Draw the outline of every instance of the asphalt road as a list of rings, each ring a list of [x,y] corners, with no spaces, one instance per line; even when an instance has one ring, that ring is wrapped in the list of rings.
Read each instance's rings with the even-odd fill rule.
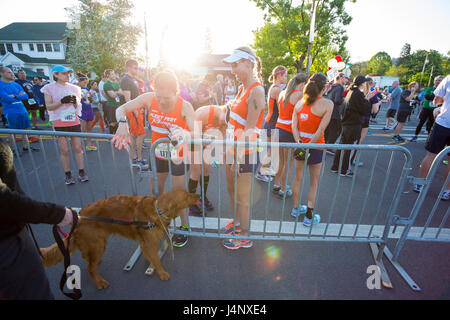
[[[393,289],[368,290],[366,283],[368,276],[367,267],[374,264],[368,244],[364,243],[264,240],[254,241],[253,248],[230,251],[222,247],[220,239],[192,237],[184,248],[174,248],[174,261],[168,253],[163,258],[163,264],[172,277],[169,281],[162,281],[156,276],[144,275],[149,263],[141,256],[131,271],[123,271],[124,266],[138,245],[130,240],[111,236],[98,271],[112,285],[104,290],[97,290],[87,272],[87,265],[78,251],[72,258],[72,263],[80,266],[82,275],[81,283],[84,299],[175,299],[179,300],[216,299],[282,300],[309,299],[450,299],[449,274],[450,243],[408,241],[400,254],[399,262],[421,288],[421,292],[412,291],[385,258],[385,264],[393,285]],[[113,194],[132,194],[132,181],[126,151],[113,152],[108,142],[98,140],[99,151],[86,153],[89,182],[69,187],[65,186],[56,146],[52,140],[42,139],[43,151],[21,155],[23,170],[17,158],[16,163],[21,183],[32,198],[78,207]],[[351,194],[353,179],[341,178],[330,172],[332,157],[327,157],[319,193],[317,213],[321,214],[323,222],[357,224],[364,207],[361,224],[383,225],[405,161],[401,154],[385,153],[380,152],[374,167],[374,179],[370,179],[375,152],[363,151],[360,159],[365,165],[359,168]],[[287,200],[283,208],[283,201],[271,194],[266,211],[267,184],[256,181],[253,220],[259,220],[282,221],[288,223],[295,221],[290,215],[291,201]],[[226,190],[224,172],[212,168],[208,197],[216,206],[219,192],[222,200],[220,217],[233,218]],[[441,189],[445,167],[442,163],[414,226],[423,227]],[[378,117],[378,124],[372,126],[364,144],[394,144],[390,134],[381,130],[386,109],[385,105]],[[426,152],[423,147],[426,134],[424,128],[417,143],[402,143],[412,154],[412,175],[417,176],[420,163]],[[402,217],[408,217],[417,196],[413,191],[401,196],[396,214]],[[57,299],[66,299],[60,292],[58,286],[63,264],[46,269],[52,289]],[[41,247],[54,243],[50,225],[35,225],[33,229]],[[440,200],[430,227],[438,227],[449,205]],[[148,180],[135,175],[138,195],[151,194]],[[410,137],[417,123],[415,114],[402,132],[405,137]],[[395,237],[388,240],[388,247],[393,251],[397,241]],[[207,218],[218,217],[217,209],[207,214]],[[450,229],[450,222],[446,221],[443,231]],[[306,200],[306,192],[303,192],[303,204]],[[389,160],[392,165],[388,177]],[[33,160],[38,169],[33,171]]]

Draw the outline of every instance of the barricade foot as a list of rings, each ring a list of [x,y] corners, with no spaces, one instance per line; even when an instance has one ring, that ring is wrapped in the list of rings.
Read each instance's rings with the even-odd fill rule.
[[[388,249],[386,245],[384,249],[384,254],[399,273],[405,281],[411,288],[412,290],[417,291],[421,291],[421,289],[408,274],[400,264],[396,261],[392,261],[393,256],[389,249]]]
[[[392,283],[385,268],[384,264],[382,260],[377,260],[378,252],[379,254],[379,249],[375,243],[369,243],[370,248],[375,262],[378,267],[379,267],[382,284],[384,287],[389,288],[393,288]]]
[[[131,271],[131,270],[136,262],[140,256],[141,252],[141,249],[139,245],[123,269],[125,271]]]
[[[160,259],[163,257],[168,248],[168,244],[166,240],[167,239],[162,239],[160,242],[158,250],[158,254]],[[149,266],[145,272],[146,275],[152,275],[154,272],[154,268],[150,263]]]

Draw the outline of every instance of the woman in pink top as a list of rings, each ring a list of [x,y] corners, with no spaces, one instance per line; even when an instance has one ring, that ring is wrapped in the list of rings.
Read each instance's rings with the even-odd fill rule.
[[[43,87],[41,90],[44,94],[49,117],[52,122],[55,131],[76,132],[81,132],[80,122],[78,117],[81,116],[81,88],[69,83],[70,78],[70,74],[68,69],[62,66],[55,66],[52,70],[53,78],[54,82]],[[58,142],[60,149],[60,158],[66,176],[65,181],[66,185],[70,185],[75,183],[75,179],[72,177],[70,169],[69,148],[66,137],[60,136]],[[84,171],[84,163],[82,146],[80,137],[71,137],[71,141],[76,160],[79,170],[79,180],[86,183],[89,179]]]

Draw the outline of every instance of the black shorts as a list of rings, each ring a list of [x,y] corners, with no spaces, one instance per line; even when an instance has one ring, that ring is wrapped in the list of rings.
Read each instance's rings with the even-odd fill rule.
[[[275,130],[276,128],[276,121],[274,122],[265,122],[264,125],[263,129],[265,129],[267,133],[267,137],[271,137],[271,135],[272,131],[270,130]]]
[[[386,118],[394,118],[396,114],[397,110],[393,109],[388,109],[386,114]]]
[[[255,173],[259,167],[260,165],[259,154],[257,151],[256,155],[256,157],[254,153],[250,154],[246,154],[243,160],[240,162],[238,167],[239,173]],[[233,161],[235,161],[235,159],[233,156]]]
[[[39,104],[35,103],[35,104],[30,105],[27,100],[23,100],[25,101],[22,101],[24,105],[28,112],[29,111],[34,111],[39,110]]]
[[[81,132],[81,126],[79,123],[78,125],[66,127],[54,127],[54,130],[60,132]]]
[[[189,165],[187,164],[185,169],[185,165],[184,162],[177,164],[172,161],[171,162],[171,166],[170,168],[172,176],[182,176],[189,171]],[[169,161],[167,160],[163,160],[156,158],[155,157],[156,163],[156,169],[157,173],[169,173]],[[151,171],[151,161],[149,166]]]
[[[409,115],[410,117],[411,112],[409,111],[399,111],[397,114],[397,121],[401,123],[405,123],[408,117]]]
[[[364,118],[362,124],[362,129],[364,128],[368,128],[369,126],[370,118],[367,118],[369,119]]]
[[[430,134],[425,144],[425,149],[429,152],[435,154],[437,154],[442,151],[445,147],[450,145],[450,129],[440,125],[435,122]]]
[[[279,128],[277,128],[279,132],[279,142],[286,143],[295,143],[295,141],[292,133],[283,129]]]
[[[322,162],[323,154],[324,151],[323,150],[313,149],[309,149],[309,155],[307,161],[307,165],[311,165],[318,164]],[[302,160],[297,160],[297,159],[295,160],[300,161]]]

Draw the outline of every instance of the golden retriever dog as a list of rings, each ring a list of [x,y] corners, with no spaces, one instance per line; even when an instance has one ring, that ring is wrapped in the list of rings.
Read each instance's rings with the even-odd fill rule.
[[[158,196],[137,196],[119,195],[96,201],[85,206],[80,212],[80,218],[70,241],[70,255],[74,253],[76,249],[80,250],[83,258],[88,262],[88,271],[98,289],[108,288],[109,283],[98,274],[98,266],[104,253],[108,237],[112,234],[116,234],[140,243],[141,250],[146,259],[152,264],[161,280],[167,280],[171,277],[163,267],[158,254],[158,244],[164,235],[172,219],[176,218],[182,210],[194,205],[199,200],[199,196],[182,190],[173,190]],[[49,247],[40,249],[43,257],[43,262],[46,267],[54,266],[63,260],[63,256],[56,243]],[[150,229],[142,229],[138,230],[136,225],[127,226],[106,222],[95,221],[83,219],[83,216],[136,221],[141,221],[153,223],[154,227]],[[161,215],[157,213],[156,206],[160,211]],[[66,238],[63,243],[67,246]]]

